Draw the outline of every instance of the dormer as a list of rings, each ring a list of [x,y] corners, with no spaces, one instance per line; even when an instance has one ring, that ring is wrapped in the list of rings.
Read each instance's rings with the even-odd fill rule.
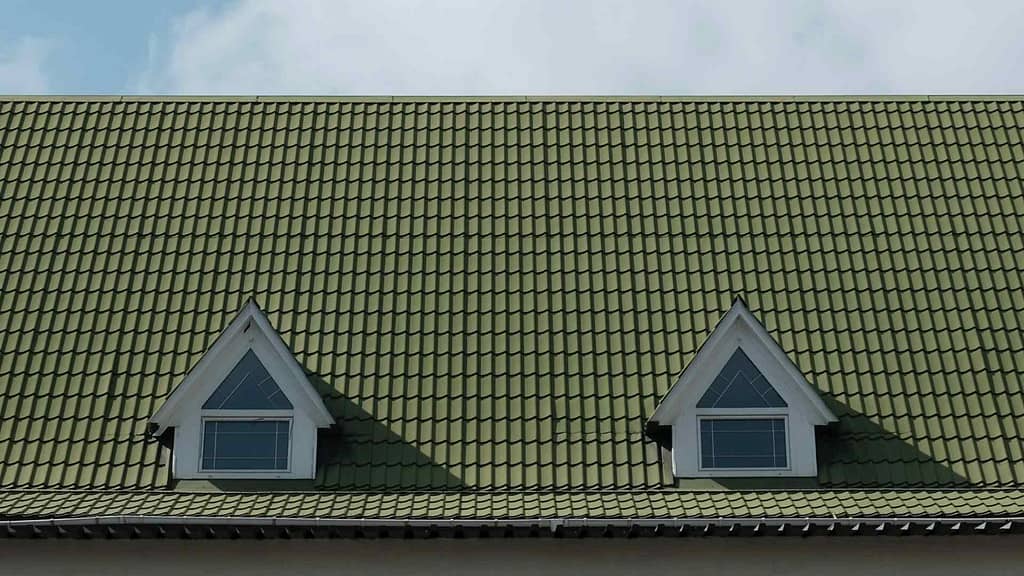
[[[676,478],[724,477],[813,477],[817,475],[815,428],[837,420],[817,392],[741,300],[737,299],[660,403],[650,421],[655,427],[671,427],[673,473]]]
[[[318,428],[330,427],[335,422],[303,370],[255,301],[249,301],[167,399],[151,420],[158,428],[157,433],[172,427],[174,435],[172,470],[176,479],[224,479],[228,478],[275,479],[309,479],[314,478]]]

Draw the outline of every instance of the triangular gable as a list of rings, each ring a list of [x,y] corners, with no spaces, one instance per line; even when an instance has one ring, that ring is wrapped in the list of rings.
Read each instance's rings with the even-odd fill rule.
[[[804,413],[809,424],[822,425],[837,420],[815,390],[764,327],[752,314],[741,299],[737,299],[709,336],[696,355],[660,402],[650,420],[654,425],[671,425],[687,407],[696,408],[710,388],[721,385],[716,378],[724,372],[741,367],[744,357],[785,404]],[[727,403],[740,401],[741,392],[751,392],[750,388],[732,391]],[[742,354],[737,360],[738,364],[730,367],[729,363],[738,353]],[[754,382],[754,391],[766,392]],[[748,381],[755,375],[747,374]]]
[[[254,351],[249,349],[219,386],[203,405],[203,409],[212,410],[291,410],[293,406]]]
[[[335,421],[303,370],[255,301],[250,300],[166,400],[151,420],[160,430],[179,425],[184,417],[183,411],[207,409],[206,403],[215,398],[241,404],[256,402],[256,396],[232,394],[230,388],[225,389],[224,397],[220,397],[222,385],[231,381],[242,386],[256,384],[239,379],[231,380],[237,369],[255,371],[268,376],[290,406],[302,411],[319,427],[330,427]],[[270,399],[278,405],[273,409],[280,409],[281,401]],[[267,401],[268,392],[264,391],[263,403]],[[264,387],[267,383],[257,378]]]
[[[786,407],[787,403],[771,385],[761,372],[741,348],[737,348],[725,366],[707,389],[697,404],[697,408],[763,408]]]

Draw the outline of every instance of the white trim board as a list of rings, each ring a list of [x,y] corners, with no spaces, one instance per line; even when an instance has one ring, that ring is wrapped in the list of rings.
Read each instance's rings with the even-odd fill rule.
[[[737,299],[657,407],[650,420],[651,424],[672,427],[673,474],[677,477],[751,477],[766,476],[809,477],[817,476],[817,464],[814,427],[834,422],[836,418],[800,371],[741,300]],[[787,417],[788,470],[758,469],[700,470],[698,416],[740,417],[772,416]],[[696,409],[697,402],[738,348],[742,349],[787,404],[784,408],[760,409]]]
[[[158,426],[157,435],[168,428],[174,428],[174,449],[171,463],[174,477],[180,479],[203,478],[270,478],[307,479],[315,477],[315,462],[317,438],[316,429],[332,426],[335,420],[301,367],[255,301],[250,300],[171,394],[150,421]],[[272,411],[275,416],[293,419],[288,471],[220,472],[200,471],[203,417],[224,416],[221,411],[205,411],[201,406],[250,348],[255,353],[293,406],[292,410]],[[234,418],[257,419],[271,416],[265,411],[241,411],[231,411]]]

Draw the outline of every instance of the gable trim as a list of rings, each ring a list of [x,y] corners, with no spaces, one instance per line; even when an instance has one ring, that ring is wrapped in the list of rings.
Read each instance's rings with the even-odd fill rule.
[[[229,325],[219,336],[152,417],[150,421],[158,426],[157,435],[170,427],[175,426],[182,420],[181,408],[185,402],[206,387],[212,392],[220,382],[210,387],[208,382],[201,382],[201,377],[219,362],[223,362],[223,353],[250,330],[258,330],[264,337],[271,350],[280,362],[274,363],[289,376],[293,384],[289,387],[287,382],[278,382],[278,386],[285,386],[296,395],[294,410],[304,412],[317,427],[328,427],[334,424],[334,419],[297,361],[255,301],[250,299]],[[233,366],[240,358],[231,358]],[[269,359],[263,357],[264,364]],[[205,398],[199,402],[200,407]]]
[[[699,375],[715,355],[721,354],[722,347],[730,345],[728,340],[739,326],[747,327],[754,336],[754,347],[764,351],[781,366],[788,382],[771,384],[790,384],[789,389],[798,391],[797,398],[799,405],[791,408],[803,411],[811,424],[822,425],[838,420],[799,369],[746,306],[742,299],[737,298],[730,309],[714,328],[711,334],[660,402],[649,420],[648,425],[670,425],[678,418],[686,407],[687,395],[699,387],[700,392],[694,401],[694,406],[711,382],[698,382]],[[744,352],[749,355],[753,352],[748,349]],[[711,378],[717,377],[717,371]]]

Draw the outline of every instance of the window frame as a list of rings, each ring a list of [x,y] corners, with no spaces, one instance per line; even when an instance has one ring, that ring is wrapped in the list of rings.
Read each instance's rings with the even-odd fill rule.
[[[772,409],[760,408],[758,409],[702,409],[697,411],[696,420],[697,471],[701,474],[710,476],[767,475],[789,475],[793,469],[793,464],[789,415],[787,410],[776,408]],[[703,463],[701,422],[707,420],[763,420],[766,419],[781,419],[784,424],[786,467],[704,467]]]
[[[290,411],[272,410],[250,411],[226,410],[203,410],[200,420],[199,443],[197,469],[198,473],[219,477],[225,477],[232,474],[253,475],[291,474],[294,450],[294,416]],[[261,422],[288,422],[288,447],[287,466],[283,469],[226,469],[207,468],[203,466],[206,424],[210,422],[226,422],[224,421]],[[269,413],[276,411],[276,415],[265,415],[256,413]]]

